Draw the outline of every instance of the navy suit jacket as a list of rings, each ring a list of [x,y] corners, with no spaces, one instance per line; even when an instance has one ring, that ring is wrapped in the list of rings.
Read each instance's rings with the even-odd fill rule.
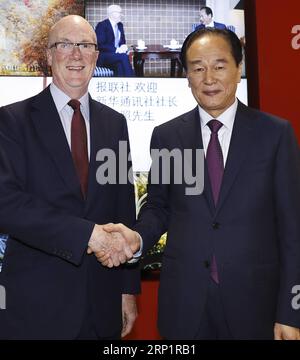
[[[148,201],[141,211],[135,228],[143,237],[145,252],[167,230],[168,236],[162,264],[159,293],[159,328],[162,335],[170,339],[193,339],[197,333],[204,309],[210,276],[209,263],[215,253],[217,262],[221,293],[226,317],[233,337],[237,339],[272,339],[274,322],[300,327],[300,312],[291,307],[293,286],[300,283],[300,177],[299,148],[289,122],[247,107],[239,102],[218,203],[215,208],[205,165],[204,190],[201,195],[185,195],[185,191],[190,185],[184,183],[167,185],[150,183],[148,189]],[[154,129],[151,144],[151,149],[203,149],[198,107],[181,116]],[[196,167],[194,159],[192,169],[194,176]]]
[[[98,23],[95,30],[97,37],[98,48],[101,56],[101,53],[115,53],[116,49],[115,45],[115,41],[114,32],[110,22],[108,18],[103,21]],[[126,42],[123,25],[120,21],[118,24],[118,28],[120,32],[120,37],[119,46],[120,46],[126,43]]]
[[[214,20],[214,28],[221,29],[225,29],[227,28],[225,24],[216,22]],[[206,26],[202,24],[198,24],[200,25],[196,26],[195,31],[199,29],[204,29],[205,27]]]
[[[91,148],[87,199],[83,199],[71,154],[60,119],[48,87],[35,97],[0,108],[0,229],[10,235],[5,252],[0,280],[0,284],[5,286],[7,309],[0,312],[0,338],[27,339],[71,339],[77,336],[85,316],[90,312],[99,336],[104,337],[117,333],[121,328],[121,293],[135,293],[139,291],[139,269],[130,269],[123,267],[112,269],[105,268],[97,262],[95,256],[86,254],[88,241],[95,223],[124,222],[131,226],[135,219],[134,191],[132,184],[116,185],[111,184],[99,185],[96,181],[96,172],[101,163],[96,161],[96,154],[98,150],[106,148],[114,150],[118,157],[118,140],[128,141],[126,120],[122,115],[90,98],[90,142]]]

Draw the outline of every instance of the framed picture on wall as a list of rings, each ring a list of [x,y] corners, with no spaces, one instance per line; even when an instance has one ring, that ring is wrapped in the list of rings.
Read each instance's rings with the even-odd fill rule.
[[[48,76],[50,73],[47,64],[45,50],[47,46],[47,35],[50,28],[59,18],[69,14],[76,14],[84,16],[84,0],[79,0],[0,0],[0,76]]]

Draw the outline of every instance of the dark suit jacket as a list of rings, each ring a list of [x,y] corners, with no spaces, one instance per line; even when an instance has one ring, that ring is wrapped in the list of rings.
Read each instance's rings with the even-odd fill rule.
[[[150,184],[148,188],[148,201],[140,213],[138,222],[135,228],[142,236],[146,250],[168,229],[168,238],[163,260],[159,292],[159,328],[162,335],[170,339],[193,339],[198,330],[204,308],[210,275],[209,264],[214,253],[217,261],[224,310],[233,336],[238,339],[265,339],[273,337],[273,328],[275,321],[300,328],[300,312],[292,308],[292,287],[300,282],[300,179],[299,148],[289,122],[249,108],[239,103],[235,121],[218,204],[215,209],[207,172],[205,167],[204,191],[201,195],[185,196],[187,184],[175,185]],[[198,149],[203,147],[198,108],[154,129],[151,145],[151,149]],[[195,163],[192,171],[195,175]]]
[[[139,292],[139,275],[137,270],[124,268],[112,269],[105,268],[97,262],[95,256],[86,254],[87,244],[95,223],[124,222],[131,226],[135,218],[134,192],[132,185],[99,185],[96,181],[96,171],[102,162],[96,162],[96,154],[98,150],[105,148],[113,149],[118,156],[118,140],[128,141],[126,121],[122,115],[90,98],[90,121],[91,149],[87,200],[83,200],[70,151],[60,119],[48,87],[38,95],[24,101],[0,108],[0,227],[2,231],[10,234],[0,275],[0,284],[6,287],[7,301],[7,309],[0,312],[0,338],[43,339],[71,339],[77,336],[84,318],[89,310],[95,320],[96,330],[99,336],[108,336],[121,330],[121,294]]]
[[[221,29],[225,29],[227,28],[225,24],[216,22],[214,20],[214,28]],[[206,26],[202,24],[198,24],[200,25],[196,26],[195,31],[199,29],[204,29],[205,27]]]
[[[98,47],[101,56],[101,53],[115,53],[116,49],[115,45],[115,41],[114,32],[110,22],[108,18],[103,21],[98,23],[95,30],[96,31]],[[120,39],[119,46],[120,46],[126,43],[123,25],[120,21],[118,24],[118,26],[120,33]]]

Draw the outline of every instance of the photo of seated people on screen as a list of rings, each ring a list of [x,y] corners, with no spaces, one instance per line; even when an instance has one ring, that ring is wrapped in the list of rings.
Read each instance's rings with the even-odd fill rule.
[[[163,2],[156,0],[149,0],[141,2],[134,2],[126,0],[120,0],[116,2],[109,0],[94,1],[86,0],[85,5],[85,17],[96,30],[99,53],[95,76],[100,77],[185,77],[180,60],[180,54],[183,41],[192,31],[206,27],[213,27],[221,29],[228,29],[236,33],[243,45],[245,44],[244,11],[241,1],[219,0],[201,1],[191,0],[174,2],[169,0]]]
[[[128,53],[128,46],[126,45],[125,34],[123,24],[121,21],[122,9],[119,5],[109,5],[107,9],[107,19],[104,20],[98,23],[95,30],[96,31],[99,54],[97,65],[107,67],[112,70],[115,76],[129,77],[134,75],[133,70],[130,63]]]

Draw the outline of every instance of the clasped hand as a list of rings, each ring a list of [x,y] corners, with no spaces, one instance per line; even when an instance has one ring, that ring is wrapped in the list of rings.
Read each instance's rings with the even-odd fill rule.
[[[116,49],[116,53],[126,53],[128,50],[128,46],[125,44],[122,45]]]
[[[88,245],[87,253],[90,254],[94,253],[97,259],[102,265],[110,268],[124,263],[133,258],[133,254],[139,250],[140,244],[139,235],[134,231],[133,231],[122,224],[110,224],[103,225],[95,225],[90,239]]]

